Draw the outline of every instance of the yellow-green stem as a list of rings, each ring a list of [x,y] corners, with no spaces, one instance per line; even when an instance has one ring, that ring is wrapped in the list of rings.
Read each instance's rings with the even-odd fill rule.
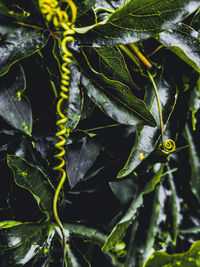
[[[137,60],[137,56],[136,58],[131,51],[125,46],[123,45],[119,45],[119,48],[124,51],[127,55],[139,68],[140,70],[141,68],[141,66],[139,60]]]
[[[136,55],[145,66],[149,69],[151,69],[152,65],[146,58],[132,42],[130,45],[129,43],[129,46]]]
[[[161,140],[164,151],[165,150],[164,139],[164,127],[163,122],[162,111],[161,104],[159,99],[157,87],[156,85],[153,77],[147,69],[147,72],[152,83],[156,97],[158,107],[159,113],[160,122],[161,134]]]

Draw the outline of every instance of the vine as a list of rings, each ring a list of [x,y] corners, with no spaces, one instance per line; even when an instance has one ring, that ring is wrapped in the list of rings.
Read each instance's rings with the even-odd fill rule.
[[[53,210],[56,221],[62,233],[63,239],[63,245],[65,255],[66,253],[66,238],[63,226],[61,221],[60,221],[57,209],[58,198],[61,190],[66,179],[66,172],[64,168],[65,164],[64,156],[66,152],[64,146],[69,135],[69,129],[64,126],[68,119],[62,111],[62,103],[69,98],[69,87],[70,71],[68,68],[68,64],[70,64],[72,55],[70,51],[68,50],[67,45],[68,42],[72,42],[74,39],[73,34],[75,34],[74,28],[74,24],[76,19],[76,5],[70,0],[65,0],[61,1],[67,3],[71,10],[71,21],[69,20],[69,16],[65,10],[61,10],[61,6],[59,4],[57,0],[42,0],[38,3],[40,4],[41,11],[45,18],[48,23],[52,21],[55,27],[59,27],[64,30],[63,34],[63,38],[61,43],[62,53],[63,51],[61,70],[61,86],[60,97],[57,103],[57,111],[59,118],[57,122],[58,130],[56,136],[61,140],[54,145],[59,151],[55,156],[61,163],[53,168],[61,173],[61,178],[59,183],[56,189],[53,202]]]
[[[161,135],[161,145],[162,145],[161,149],[163,153],[168,154],[174,152],[176,148],[176,144],[175,143],[172,139],[166,139],[168,140],[164,141],[164,126],[163,121],[162,110],[160,100],[158,94],[158,92],[157,87],[153,78],[153,77],[147,69],[147,72],[152,83],[156,97],[158,108],[160,121]]]

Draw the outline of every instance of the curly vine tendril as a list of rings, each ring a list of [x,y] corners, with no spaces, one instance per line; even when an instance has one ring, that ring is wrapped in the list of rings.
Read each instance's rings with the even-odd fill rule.
[[[73,28],[76,18],[76,5],[70,0],[62,0],[61,3],[66,2],[71,10],[71,21],[69,21],[69,17],[65,10],[61,10],[58,0],[39,0],[40,9],[46,20],[48,22],[52,21],[55,27],[63,28],[63,39],[61,43],[62,50],[63,52],[61,70],[61,88],[60,97],[57,103],[57,111],[59,118],[57,122],[58,130],[56,135],[60,140],[55,146],[59,151],[55,156],[61,163],[53,168],[61,173],[61,178],[56,190],[54,197],[53,204],[53,209],[55,218],[57,223],[61,230],[63,237],[63,242],[65,251],[66,253],[66,239],[63,226],[59,218],[57,210],[57,204],[59,195],[66,178],[66,171],[64,170],[65,162],[64,158],[65,152],[64,146],[69,135],[69,129],[64,126],[68,119],[63,113],[61,109],[62,107],[62,103],[68,99],[70,74],[70,70],[68,68],[68,64],[70,64],[72,55],[70,51],[68,50],[67,45],[68,42],[72,42],[75,38],[71,35],[76,34]]]
[[[168,140],[164,141],[164,129],[162,113],[161,104],[159,99],[157,87],[156,85],[153,77],[147,69],[147,72],[152,83],[156,97],[158,108],[160,121],[161,133],[161,140],[162,146],[161,144],[162,149],[161,150],[163,153],[168,154],[174,152],[176,150],[176,146],[175,142],[171,139],[166,139]]]
[[[164,150],[162,150],[163,152],[167,154],[170,153],[174,152],[176,150],[176,146],[175,142],[171,139],[167,139],[164,143]]]

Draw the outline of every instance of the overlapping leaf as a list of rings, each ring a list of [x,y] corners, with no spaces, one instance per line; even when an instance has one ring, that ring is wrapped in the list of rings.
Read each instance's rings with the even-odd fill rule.
[[[46,223],[41,224],[39,223],[22,223],[10,221],[4,221],[0,223],[0,236],[1,240],[0,251],[0,264],[2,267],[13,266],[23,266],[29,262],[33,258],[38,254],[42,254],[44,258],[46,257],[48,258],[49,251],[48,251],[52,241],[55,231],[52,227],[50,230],[50,226]]]
[[[112,62],[106,60],[105,54],[106,50],[99,50],[96,58],[93,58],[93,62],[90,62],[87,53],[87,49],[82,50],[83,52],[85,62],[87,69],[85,68],[90,79],[86,78],[82,80],[83,84],[87,91],[89,97],[109,116],[120,123],[125,124],[131,125],[135,125],[140,122],[154,127],[156,126],[156,122],[153,116],[143,101],[134,96],[131,90],[134,90],[135,86],[132,82],[132,87],[131,89],[125,84],[120,81],[116,79],[110,79],[119,76],[124,80],[124,72],[128,77],[127,69],[124,63],[123,57],[119,50],[112,48],[108,48],[108,52],[110,52],[110,58],[113,50]],[[111,78],[108,78],[104,72],[102,73],[97,71],[93,68],[91,64],[99,64],[98,60],[100,55],[103,57],[104,63],[102,63],[107,65],[103,67],[104,71],[109,69],[114,73]],[[100,62],[99,70],[103,70]],[[121,68],[118,68],[117,63],[118,65],[120,61]],[[117,52],[119,59],[115,57]],[[129,79],[131,84],[130,77]]]
[[[152,254],[149,258],[144,265],[144,267],[150,267],[154,266],[155,267],[166,266],[170,266],[174,267],[178,266],[185,267],[198,267],[200,264],[200,252],[199,254],[200,248],[200,241],[196,241],[187,252],[178,254],[171,254],[173,255],[168,254],[165,252],[161,252],[157,251]]]
[[[66,115],[67,113],[68,120],[66,123],[66,127],[69,127],[71,131],[72,130],[75,129],[81,118],[82,109],[83,103],[83,94],[80,87],[80,80],[81,74],[77,67],[76,66],[72,66],[70,67],[71,75],[71,79],[70,86],[68,103],[67,105],[63,107],[63,111]]]
[[[199,33],[193,29],[189,26],[182,23],[180,23],[174,28],[168,30],[160,34],[160,42],[166,46],[169,49],[183,60],[199,73],[200,73],[200,52],[199,37]]]
[[[19,130],[31,136],[32,128],[32,112],[29,100],[23,95],[23,91],[25,90],[26,86],[26,81],[24,71],[20,65],[17,65],[11,69],[8,74],[0,78],[0,116],[6,120],[10,125]]]
[[[191,189],[200,204],[200,162],[198,152],[194,144],[194,141],[188,125],[186,125],[184,134],[189,146],[189,151],[190,159],[189,157],[191,168],[191,176],[190,181]]]
[[[103,251],[107,251],[112,250],[115,245],[121,241],[126,233],[127,228],[129,227],[131,223],[133,223],[137,216],[137,212],[140,207],[142,206],[143,202],[143,196],[153,191],[158,183],[160,182],[163,171],[163,164],[158,171],[153,177],[150,181],[148,181],[144,188],[139,192],[136,195],[136,196],[132,202],[124,216],[122,218],[116,225],[109,236],[108,237],[103,247]]]
[[[135,144],[123,169],[118,173],[118,178],[124,177],[128,175],[138,166],[139,166],[143,159],[149,156],[155,148],[161,131],[157,128],[151,128],[147,126],[142,127],[144,128],[138,128],[138,139]],[[164,71],[166,71],[166,66],[163,65],[163,72],[157,82],[158,86],[158,94],[161,104],[162,108],[163,118],[164,124],[166,124],[173,111],[176,102],[177,92],[176,83],[174,79],[168,79],[168,73]],[[145,100],[152,113],[156,119],[158,124],[160,124],[159,118],[158,107],[155,94],[151,85],[147,89],[146,99]],[[144,156],[141,161],[140,155],[142,154]]]
[[[71,145],[67,154],[67,171],[69,182],[71,187],[73,187],[80,181],[84,178],[87,171],[91,168],[100,152],[100,144],[88,136],[85,136],[79,144]]]
[[[19,157],[11,155],[9,155],[7,161],[8,161],[8,165],[12,170],[14,174],[14,179],[17,185],[18,185],[28,190],[33,196],[36,200],[41,210],[46,214],[47,218],[52,218],[53,214],[52,206],[54,194],[54,191],[49,180],[44,175],[39,168],[34,167],[28,164],[26,161]]]
[[[137,41],[142,39],[146,39],[173,26],[195,11],[200,5],[200,1],[179,0],[175,2],[167,0],[131,0],[111,14],[106,21],[101,22],[86,28],[77,29],[78,32],[86,33],[89,29],[90,31],[82,37],[82,43],[94,46],[98,46],[107,45],[126,44]]]
[[[26,27],[17,25],[0,25],[0,34],[1,38],[0,49],[1,58],[0,59],[0,76],[1,76],[8,72],[11,65],[20,60],[31,55],[36,52],[40,50],[46,43],[48,39],[48,35],[41,30],[36,28]]]

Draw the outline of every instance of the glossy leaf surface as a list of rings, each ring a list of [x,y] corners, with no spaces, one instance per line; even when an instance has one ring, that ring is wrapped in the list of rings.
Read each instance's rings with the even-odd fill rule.
[[[99,154],[100,154],[100,144],[97,143],[99,142],[95,142],[92,137],[86,136],[79,143],[70,146],[67,156],[67,169],[66,169],[69,181],[71,187],[73,187],[84,178],[87,172],[91,168]]]
[[[163,44],[169,49],[183,60],[198,72],[200,72],[200,57],[199,48],[200,50],[199,41],[199,33],[190,27],[184,24],[179,24],[174,28],[166,31],[160,34],[160,40],[162,44]]]
[[[66,123],[66,127],[69,127],[71,131],[74,129],[75,129],[81,118],[82,109],[83,103],[83,94],[80,87],[80,78],[81,74],[77,68],[76,66],[71,66],[70,70],[71,72],[71,79],[70,86],[68,103],[64,106],[63,104],[63,112],[67,115],[68,119],[68,120]]]
[[[41,210],[46,213],[47,217],[52,217],[53,214],[52,207],[54,192],[54,191],[48,179],[44,175],[39,168],[31,166],[26,161],[19,157],[9,155],[7,160],[9,166],[12,170],[14,174],[14,179],[17,185],[28,190],[33,196],[37,202]]]
[[[166,253],[167,252],[154,252],[149,258],[144,265],[144,267],[148,267],[153,266],[157,267],[158,266],[171,266],[176,267],[174,266],[191,267],[196,267],[200,266],[200,257],[199,253],[200,247],[200,241],[196,241],[187,252],[178,254],[171,255]]]
[[[88,57],[84,49],[83,54],[89,67],[88,74],[91,80],[85,79],[83,81],[84,85],[90,98],[107,114],[112,118],[117,121],[121,123],[131,125],[135,125],[141,121],[143,123],[154,127],[156,126],[156,122],[153,116],[143,101],[134,96],[129,87],[116,79],[105,76],[105,69],[103,73],[99,72],[92,68]],[[113,59],[113,62],[110,62],[111,66],[108,66],[108,62],[106,62],[106,68],[111,68],[111,70],[116,72],[122,73],[122,70],[117,69],[117,61]],[[124,71],[128,76],[127,70],[124,64]],[[119,55],[123,61],[122,55],[118,54]],[[99,58],[98,53],[97,55],[97,61]],[[115,55],[115,49],[114,51],[114,57]]]
[[[158,128],[151,128],[147,126],[141,129],[139,128],[138,134],[138,138],[135,145],[133,148],[131,153],[123,169],[118,173],[118,178],[124,177],[131,173],[136,167],[140,165],[143,160],[151,154],[155,147],[158,141],[159,135],[160,137],[160,132]],[[163,117],[164,123],[167,123],[169,117],[174,108],[176,101],[176,85],[173,80],[167,81],[169,80],[164,78],[165,72],[160,77],[161,80],[156,82],[159,84],[158,90],[158,94],[162,107]],[[158,105],[155,94],[151,85],[147,89],[146,101],[151,111],[157,120],[157,122],[160,126],[160,122],[158,109]],[[142,159],[140,158],[141,152],[144,157]]]
[[[14,222],[6,221],[1,223],[0,232],[0,236],[2,241],[0,247],[0,262],[2,267],[11,266],[24,266],[33,258],[38,254],[43,254],[48,256],[48,250],[51,244],[52,239],[54,235],[53,229],[49,232],[49,225],[43,224],[23,223],[19,225],[13,225]],[[6,227],[2,225],[5,223]]]
[[[45,33],[39,29],[32,28],[12,25],[5,25],[0,24],[0,35],[2,36],[2,40],[0,44],[0,52],[1,56],[0,61],[0,76],[1,76],[8,72],[11,65],[24,58],[29,56],[38,51],[45,45],[48,39],[48,35],[45,35]]]
[[[200,203],[200,194],[199,196],[200,190],[200,162],[198,152],[195,147],[194,144],[193,138],[189,128],[187,124],[185,127],[185,136],[187,140],[189,147],[189,151],[190,159],[189,157],[191,168],[191,178],[190,182],[191,188],[194,194]]]
[[[22,94],[26,88],[26,80],[23,68],[19,65],[17,65],[11,69],[8,74],[0,78],[0,84],[1,82],[0,91],[0,116],[7,121],[10,125],[28,135],[31,135],[32,129],[32,111],[31,106],[29,100]]]
[[[138,209],[142,206],[143,202],[143,195],[148,194],[154,190],[156,186],[160,181],[163,170],[163,166],[161,166],[157,173],[154,176],[151,180],[147,182],[147,183],[141,192],[138,192],[135,198],[132,202],[124,216],[122,218],[116,225],[107,239],[103,247],[103,251],[108,251],[112,249],[117,243],[121,241],[126,233],[127,228],[129,227],[132,222],[136,219]]]
[[[92,26],[85,30],[91,29],[91,32],[89,32],[83,36],[83,43],[88,44],[92,46],[97,46],[122,44],[126,44],[138,41],[139,40],[146,39],[173,26],[195,11],[200,5],[200,1],[179,0],[175,2],[167,0],[131,0],[124,5],[109,16],[107,20],[100,23]],[[84,31],[83,29],[76,31]]]

